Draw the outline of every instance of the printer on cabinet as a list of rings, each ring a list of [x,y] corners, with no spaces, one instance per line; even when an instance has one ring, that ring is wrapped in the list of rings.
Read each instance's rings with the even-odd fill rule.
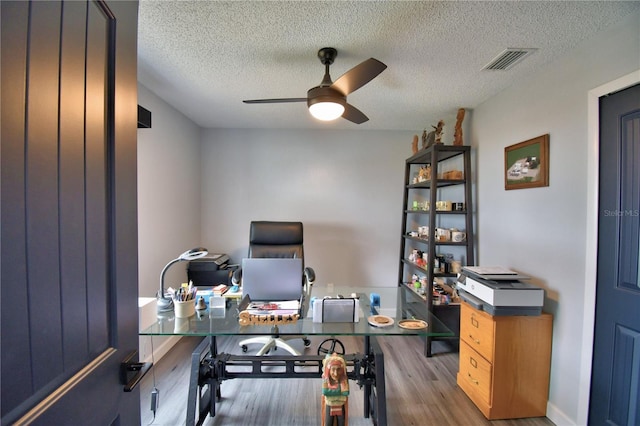
[[[459,295],[462,299],[476,308],[487,312],[492,315],[541,315],[544,301],[544,290],[521,280],[530,278],[502,268],[463,267],[457,279],[456,285]]]

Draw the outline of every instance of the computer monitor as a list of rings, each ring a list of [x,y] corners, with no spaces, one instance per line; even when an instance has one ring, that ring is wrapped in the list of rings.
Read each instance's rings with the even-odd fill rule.
[[[296,258],[246,258],[242,260],[242,289],[243,295],[249,295],[252,301],[273,301],[296,300],[301,298],[302,292],[303,268],[302,259]]]

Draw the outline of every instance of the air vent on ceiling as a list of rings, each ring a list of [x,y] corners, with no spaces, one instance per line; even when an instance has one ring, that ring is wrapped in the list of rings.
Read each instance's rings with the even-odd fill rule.
[[[501,53],[482,69],[487,70],[507,70],[511,68],[516,64],[521,61],[535,51],[537,49],[531,48],[509,48]]]

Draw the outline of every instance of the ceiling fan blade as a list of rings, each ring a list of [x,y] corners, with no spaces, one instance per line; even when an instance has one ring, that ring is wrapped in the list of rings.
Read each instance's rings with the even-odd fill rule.
[[[343,114],[342,113],[342,117],[356,124],[361,124],[369,120],[367,116],[358,109],[350,104],[346,103],[345,106],[345,110]]]
[[[373,58],[370,58],[349,70],[335,81],[331,86],[344,94],[345,96],[355,91],[369,82],[387,68],[385,64]]]
[[[267,99],[247,100],[243,100],[243,103],[251,104],[274,103],[279,103],[302,102],[307,102],[307,98],[281,98],[279,99]]]

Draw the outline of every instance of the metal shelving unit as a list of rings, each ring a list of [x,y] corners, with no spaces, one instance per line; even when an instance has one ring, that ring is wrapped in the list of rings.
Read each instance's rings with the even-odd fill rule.
[[[459,336],[459,304],[434,304],[433,295],[434,279],[454,281],[457,274],[450,269],[452,265],[449,260],[459,262],[459,266],[468,266],[474,264],[473,204],[471,194],[471,176],[470,147],[436,144],[418,152],[406,160],[402,217],[401,243],[400,247],[398,285],[404,288],[406,300],[414,302],[420,301],[443,322]],[[464,241],[437,240],[435,233],[436,228],[446,229],[455,228],[467,234]],[[455,203],[464,203],[464,208],[457,210],[444,210],[435,208],[438,201],[451,201]],[[409,258],[414,249],[427,254],[422,257],[427,265],[420,265]],[[420,181],[415,181],[422,167],[431,167],[430,178]],[[413,274],[426,279],[426,286],[415,289],[412,279]],[[441,259],[444,254],[451,256],[441,269],[435,270],[437,255]],[[433,338],[425,338],[425,356],[431,356],[431,346]],[[418,229],[428,227],[428,233],[417,236]],[[410,311],[402,313],[407,317],[412,316]]]

